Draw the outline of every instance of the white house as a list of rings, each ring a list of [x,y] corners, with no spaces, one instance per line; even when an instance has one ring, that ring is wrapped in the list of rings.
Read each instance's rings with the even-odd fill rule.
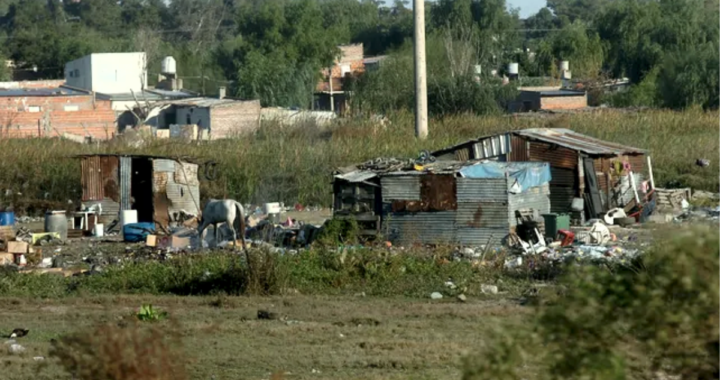
[[[128,94],[132,92],[139,93],[147,86],[147,72],[145,68],[146,56],[145,52],[131,52],[129,53],[95,53],[67,63],[65,67],[65,79],[68,86],[105,94]]]

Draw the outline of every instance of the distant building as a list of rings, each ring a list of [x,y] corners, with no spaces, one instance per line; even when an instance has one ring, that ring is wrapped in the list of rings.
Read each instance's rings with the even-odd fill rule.
[[[65,79],[68,86],[105,94],[118,94],[134,92],[139,93],[147,86],[146,57],[145,52],[133,52],[131,53],[94,53],[70,62],[65,65]]]
[[[557,87],[520,87],[520,93],[516,99],[508,103],[508,110],[511,112],[525,112],[545,110],[568,110],[585,108],[588,106],[587,95],[585,91],[570,90]]]
[[[152,120],[147,120],[146,124],[154,125],[159,129],[169,129],[174,125],[197,125],[201,134],[204,129],[210,139],[217,139],[233,137],[237,134],[254,131],[260,126],[261,106],[259,100],[243,101],[231,99],[203,98],[192,98],[187,99],[164,102],[151,113]]]
[[[41,83],[25,82],[13,82],[5,83],[5,87],[0,89],[0,137],[5,138],[30,137],[66,137],[70,135],[81,138],[100,139],[112,138],[116,132],[116,116],[111,107],[110,102],[96,99],[91,92],[57,85],[51,81],[38,81]],[[43,82],[48,87],[40,87]]]
[[[354,45],[339,46],[341,53],[335,62],[333,66],[322,71],[322,80],[317,84],[316,89],[315,100],[313,108],[319,110],[328,110],[340,113],[344,112],[347,107],[347,96],[344,86],[344,80],[350,76],[356,76],[365,71],[363,44],[352,44]]]

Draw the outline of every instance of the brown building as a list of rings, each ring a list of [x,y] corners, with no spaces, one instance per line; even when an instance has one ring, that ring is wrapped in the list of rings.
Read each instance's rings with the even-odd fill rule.
[[[333,66],[322,71],[322,75],[323,79],[317,84],[314,109],[335,111],[340,113],[344,112],[347,107],[347,96],[343,81],[348,75],[357,76],[365,71],[363,44],[354,44],[339,47],[341,54],[336,60]]]
[[[636,188],[641,191],[647,170],[645,150],[601,140],[566,129],[537,128],[513,131],[491,136],[482,137],[431,153],[440,161],[492,160],[510,162],[549,162],[551,171],[550,191],[551,211],[557,213],[568,213],[575,198],[583,199],[587,210],[590,206],[588,214],[593,217],[611,208],[624,206],[632,202],[634,195],[629,179],[632,171],[636,184]]]
[[[19,86],[15,88],[0,89],[0,137],[10,138],[21,137],[60,137],[67,134],[95,139],[108,139],[114,136],[116,129],[116,118],[109,101],[99,100],[90,92],[62,86],[53,88],[49,87],[42,88],[35,86]]]
[[[558,89],[524,89],[520,88],[520,93],[516,100],[509,103],[508,108],[510,112],[526,112],[544,110],[569,110],[586,108],[588,105],[586,91]]]

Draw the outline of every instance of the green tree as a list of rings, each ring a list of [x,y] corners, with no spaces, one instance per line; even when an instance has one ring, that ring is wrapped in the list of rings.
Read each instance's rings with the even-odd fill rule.
[[[610,4],[617,0],[547,0],[547,6],[557,17],[566,17],[571,23],[577,20],[581,20],[587,23],[593,23],[597,15],[602,11]]]
[[[594,78],[598,76],[602,68],[603,60],[603,52],[601,42],[597,34],[594,32],[587,30],[586,25],[579,21],[576,22],[554,34],[552,38],[552,49],[553,55],[556,59],[569,61],[571,64],[571,71],[575,77],[584,78]]]
[[[694,105],[699,105],[706,109],[717,109],[720,102],[718,91],[720,80],[718,76],[718,67],[720,67],[720,54],[717,43],[707,43],[702,45],[690,46],[676,52],[668,53],[663,60],[658,77],[658,90],[665,106],[672,108],[684,108]]]

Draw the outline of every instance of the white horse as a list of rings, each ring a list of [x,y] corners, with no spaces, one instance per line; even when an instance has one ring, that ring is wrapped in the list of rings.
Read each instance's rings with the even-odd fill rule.
[[[235,221],[239,219],[240,227],[240,236],[243,249],[246,251],[245,238],[245,215],[243,206],[239,202],[229,199],[222,200],[210,199],[202,212],[201,223],[198,229],[199,236],[202,240],[204,230],[210,225],[214,225],[215,237],[215,241],[218,242],[218,224],[226,223],[232,232],[233,236],[233,247],[236,248],[237,233],[234,226]]]

